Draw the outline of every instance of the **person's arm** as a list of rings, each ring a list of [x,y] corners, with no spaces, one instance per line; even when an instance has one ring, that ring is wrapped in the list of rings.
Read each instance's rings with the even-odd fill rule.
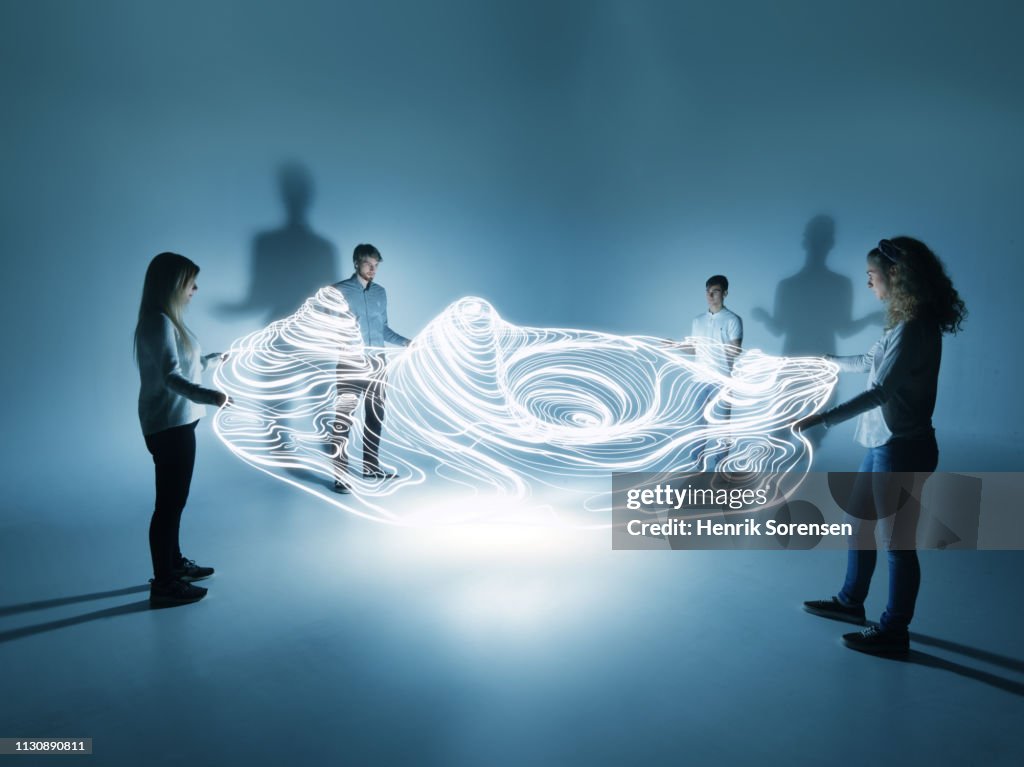
[[[229,354],[221,352],[217,352],[215,353],[209,353],[201,356],[201,360],[202,370],[205,371],[211,363],[221,363],[227,360]]]
[[[400,346],[407,347],[412,344],[412,340],[401,335],[394,331],[386,324],[384,327],[385,340],[389,343]]]
[[[730,326],[728,330],[729,341],[726,347],[726,356],[730,369],[742,350],[743,334],[743,330],[742,319],[737,316],[734,320],[730,321]]]
[[[691,333],[687,338],[682,341],[666,341],[667,344],[675,346],[679,354],[696,355],[696,345],[687,339],[699,338],[699,331],[698,320],[696,317],[691,323]]]
[[[753,311],[753,318],[762,323],[771,334],[776,337],[788,332],[791,326],[791,316],[793,303],[788,297],[790,280],[786,278],[776,286],[774,301],[773,314],[769,314],[764,308],[757,307]]]
[[[177,351],[176,330],[170,319],[165,315],[160,315],[161,326],[156,352],[159,369],[168,389],[196,403],[220,406],[227,400],[227,396],[221,392],[203,387],[188,380],[182,373]]]
[[[769,332],[774,336],[778,336],[782,334],[782,329],[776,319],[771,315],[763,307],[755,307],[752,313],[755,320],[762,323]]]
[[[851,284],[847,281],[843,290],[838,292],[833,298],[835,309],[835,317],[842,318],[842,322],[838,323],[835,329],[836,335],[840,338],[850,337],[860,332],[871,325],[882,325],[885,321],[885,313],[881,311],[874,311],[857,320],[853,319],[853,297]]]
[[[846,356],[825,355],[825,359],[834,363],[839,367],[840,372],[865,372],[870,370],[873,359],[880,347],[882,341],[878,341],[867,354]],[[842,418],[827,423],[825,418],[839,408],[833,408],[832,410],[807,416],[794,424],[794,428],[799,432],[820,424],[833,425],[847,419]],[[864,394],[854,398],[840,407],[844,407],[855,401]],[[853,407],[858,407],[863,403],[859,403]]]
[[[387,300],[385,292],[383,307],[383,334],[385,342],[400,346],[408,347],[412,341],[391,329],[388,323],[387,310]]]
[[[860,394],[822,414],[822,422],[828,428],[886,403],[911,375],[919,345],[913,336],[914,330],[908,332],[906,323],[896,327],[889,338],[889,342],[877,371],[874,385]],[[878,349],[877,344],[870,354],[875,355]]]
[[[845,338],[853,335],[872,325],[882,325],[885,321],[885,314],[880,311],[874,311],[857,320],[852,320],[846,325],[841,327],[836,330],[837,335],[841,338]]]
[[[877,344],[867,354],[846,356],[825,355],[825,359],[836,364],[839,368],[840,372],[849,373],[853,373],[866,372],[870,369],[875,352],[877,348]]]
[[[663,346],[672,348],[673,350],[683,354],[693,354],[695,351],[693,344],[685,341],[678,341],[674,339],[666,338],[661,338],[660,342]]]

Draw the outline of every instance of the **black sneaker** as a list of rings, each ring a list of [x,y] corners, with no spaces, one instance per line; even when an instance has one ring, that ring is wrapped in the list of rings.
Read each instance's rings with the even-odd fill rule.
[[[866,621],[864,606],[845,606],[836,596],[828,600],[815,600],[803,602],[804,610],[812,614],[831,619],[860,625],[864,625]]]
[[[175,577],[182,580],[190,582],[207,578],[213,575],[215,571],[212,567],[201,566],[197,565],[195,561],[182,557],[178,562],[173,572]]]
[[[187,604],[201,600],[207,593],[207,589],[200,587],[179,579],[163,583],[152,582],[149,601],[151,607],[166,607]]]
[[[364,471],[363,476],[364,479],[381,480],[390,480],[398,477],[397,473],[391,472],[386,472],[381,469],[370,469]]]
[[[843,635],[843,643],[851,649],[870,654],[886,656],[906,656],[909,652],[909,634],[905,631],[885,630],[878,626],[873,626],[863,631],[850,633]]]
[[[333,487],[334,492],[341,494],[347,494],[351,493],[351,489],[349,485],[344,482],[339,480],[335,480]]]

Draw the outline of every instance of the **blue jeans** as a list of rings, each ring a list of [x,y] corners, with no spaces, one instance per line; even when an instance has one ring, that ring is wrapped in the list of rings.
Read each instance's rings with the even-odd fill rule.
[[[869,449],[862,463],[851,496],[846,520],[853,525],[845,582],[838,596],[842,603],[853,606],[862,605],[866,599],[877,558],[876,527],[880,522],[888,557],[890,578],[888,604],[880,620],[881,629],[902,632],[907,630],[913,616],[920,583],[920,567],[916,549],[916,535],[920,514],[920,497],[924,483],[937,466],[938,450],[934,434],[921,438],[891,440],[883,446]]]

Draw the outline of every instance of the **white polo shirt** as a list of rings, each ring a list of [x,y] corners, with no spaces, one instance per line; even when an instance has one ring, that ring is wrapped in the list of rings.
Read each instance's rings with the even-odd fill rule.
[[[725,345],[735,342],[741,342],[743,338],[743,323],[739,316],[724,307],[717,313],[705,311],[695,317],[692,322],[691,333],[692,337],[709,339],[717,343],[708,345],[699,345],[696,350],[698,361],[725,375],[729,375],[731,370],[730,361],[726,353]]]

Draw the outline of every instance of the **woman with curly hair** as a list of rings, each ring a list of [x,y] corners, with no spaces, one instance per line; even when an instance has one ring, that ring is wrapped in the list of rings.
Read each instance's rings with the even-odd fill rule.
[[[938,464],[938,449],[932,424],[942,346],[942,334],[958,332],[968,312],[938,257],[922,241],[903,236],[881,241],[867,256],[867,285],[887,307],[887,328],[868,354],[845,357],[828,357],[844,372],[869,372],[866,390],[843,404],[795,423],[798,432],[820,423],[830,427],[857,416],[856,441],[867,449],[847,507],[853,526],[845,582],[836,597],[805,602],[804,609],[815,615],[861,625],[866,622],[864,606],[876,562],[875,528],[880,521],[888,554],[890,584],[887,607],[877,626],[843,636],[844,643],[853,649],[878,655],[904,655],[909,652],[909,632],[920,583],[920,568],[915,544],[922,486]]]
[[[154,575],[150,592],[150,605],[156,608],[199,601],[208,591],[191,582],[211,576],[214,568],[201,566],[183,556],[179,544],[180,519],[189,493],[196,453],[195,429],[206,405],[223,406],[231,401],[225,393],[201,386],[201,372],[210,361],[223,356],[219,354],[202,355],[198,342],[183,321],[183,313],[197,289],[198,266],[183,255],[167,252],[154,256],[147,269],[134,339],[135,352],[141,380],[138,408],[143,435],[155,467],[156,500],[149,531],[149,538]]]

